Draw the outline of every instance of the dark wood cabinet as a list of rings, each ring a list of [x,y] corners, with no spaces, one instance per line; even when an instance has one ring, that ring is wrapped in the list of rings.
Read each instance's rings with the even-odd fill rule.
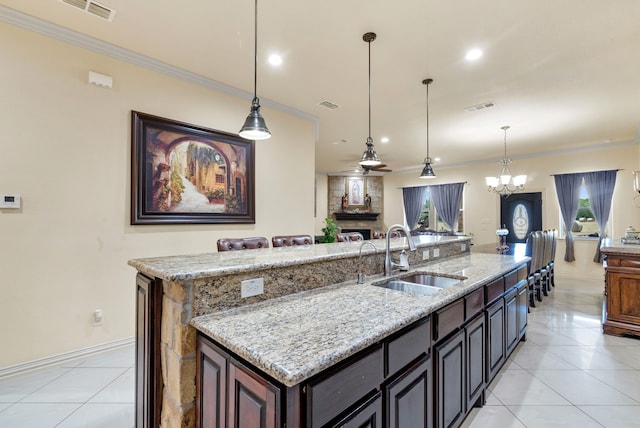
[[[490,382],[494,377],[502,366],[505,360],[505,356],[506,348],[505,344],[504,311],[504,299],[499,299],[486,309],[486,323],[487,335],[486,339],[487,361],[486,381]]]
[[[265,379],[259,376],[254,372],[231,360],[229,364],[229,378],[227,415],[229,419],[228,426],[241,428],[273,428],[280,427],[280,391],[277,387],[272,385]]]
[[[436,418],[436,428],[448,428],[457,427],[462,421],[466,413],[465,371],[466,350],[465,330],[462,329],[442,343],[434,347],[435,378],[437,391]]]
[[[605,289],[606,309],[603,326],[604,333],[615,335],[621,335],[640,336],[640,256],[607,254],[605,269]]]
[[[357,408],[351,413],[330,427],[349,428],[383,428],[382,419],[382,401],[381,392],[378,392],[361,406]]]
[[[162,312],[162,284],[160,280],[152,279],[142,274],[138,273],[136,277],[136,337],[135,348],[136,370],[136,428],[154,428],[160,426],[160,414],[162,399],[162,383],[160,353],[161,318]]]
[[[433,416],[433,392],[431,371],[431,360],[426,357],[420,360],[405,373],[394,380],[385,387],[386,421],[385,428],[428,428],[432,426]]]
[[[528,320],[529,303],[528,290],[528,285],[526,279],[519,282],[517,288],[517,316],[518,336],[518,340],[525,340],[525,337]]]
[[[196,427],[203,428],[222,428],[226,427],[243,428],[276,428],[281,426],[280,401],[281,390],[266,379],[233,359],[225,352],[207,339],[199,335],[196,346]]]
[[[466,336],[466,380],[467,410],[469,410],[474,406],[480,406],[484,405],[485,373],[486,365],[485,358],[486,354],[485,345],[485,323],[484,314],[479,314],[474,319],[469,322],[465,328]]]
[[[515,348],[519,338],[518,324],[517,315],[518,311],[517,304],[517,288],[511,288],[505,295],[504,300],[505,314],[505,336],[506,356],[508,356]]]

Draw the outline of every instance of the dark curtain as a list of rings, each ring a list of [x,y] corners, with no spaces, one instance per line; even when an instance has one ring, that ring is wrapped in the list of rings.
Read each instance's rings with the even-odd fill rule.
[[[578,174],[562,174],[554,176],[557,195],[560,208],[565,227],[566,235],[565,243],[566,243],[564,260],[570,262],[575,260],[574,249],[574,239],[571,231],[578,208],[579,204],[579,196],[583,173]]]
[[[609,170],[607,171],[590,172],[584,174],[585,185],[589,198],[591,208],[600,230],[600,236],[593,261],[597,263],[602,263],[604,256],[601,254],[600,247],[605,236],[605,230],[607,222],[609,218],[616,179],[617,174],[617,170]]]
[[[415,229],[419,220],[421,212],[425,202],[428,190],[427,186],[422,186],[418,187],[411,187],[403,188],[403,199],[405,216],[409,230]]]
[[[461,206],[464,183],[453,183],[447,184],[429,186],[429,190],[431,193],[431,198],[434,204],[437,213],[446,225],[453,231],[458,218],[459,211]]]

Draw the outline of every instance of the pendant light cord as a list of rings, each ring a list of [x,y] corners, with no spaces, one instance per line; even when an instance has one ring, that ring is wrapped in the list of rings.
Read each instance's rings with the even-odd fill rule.
[[[368,137],[371,141],[371,43],[371,39],[368,43],[368,83],[368,96],[369,100],[368,105]]]
[[[259,1],[255,0],[254,21],[254,100],[257,99],[257,47],[258,17],[257,18],[258,12],[258,2]]]
[[[507,157],[507,131],[509,128],[509,126],[503,126],[502,128],[504,131],[504,158],[506,161]]]
[[[430,83],[427,79],[426,88],[427,86],[426,95],[426,108],[427,118],[426,122],[427,126],[427,131],[426,136],[427,136],[426,140],[427,146],[427,160],[430,161],[429,152],[429,86],[431,82]]]

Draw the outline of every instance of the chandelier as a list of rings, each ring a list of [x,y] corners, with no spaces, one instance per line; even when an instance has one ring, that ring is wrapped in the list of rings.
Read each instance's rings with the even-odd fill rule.
[[[521,175],[513,176],[509,167],[509,164],[513,161],[507,157],[507,152],[506,133],[510,126],[504,126],[500,129],[504,130],[504,158],[498,162],[502,165],[500,173],[498,177],[485,177],[488,191],[492,191],[503,196],[508,196],[515,192],[524,190],[524,186],[527,176],[525,175]]]

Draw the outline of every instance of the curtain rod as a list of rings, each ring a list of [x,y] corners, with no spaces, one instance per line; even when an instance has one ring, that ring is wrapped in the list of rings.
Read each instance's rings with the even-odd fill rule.
[[[614,171],[620,171],[625,169],[609,169],[607,170],[592,171],[582,172],[569,173],[559,174],[550,174],[550,176],[562,175],[573,174],[585,174],[593,172],[597,172]]]
[[[461,183],[469,185],[470,184],[466,181],[462,181],[464,182],[443,183],[430,185],[412,186],[408,186],[397,188],[396,189],[415,188],[423,187],[427,187],[439,185],[453,184],[457,184]]]

